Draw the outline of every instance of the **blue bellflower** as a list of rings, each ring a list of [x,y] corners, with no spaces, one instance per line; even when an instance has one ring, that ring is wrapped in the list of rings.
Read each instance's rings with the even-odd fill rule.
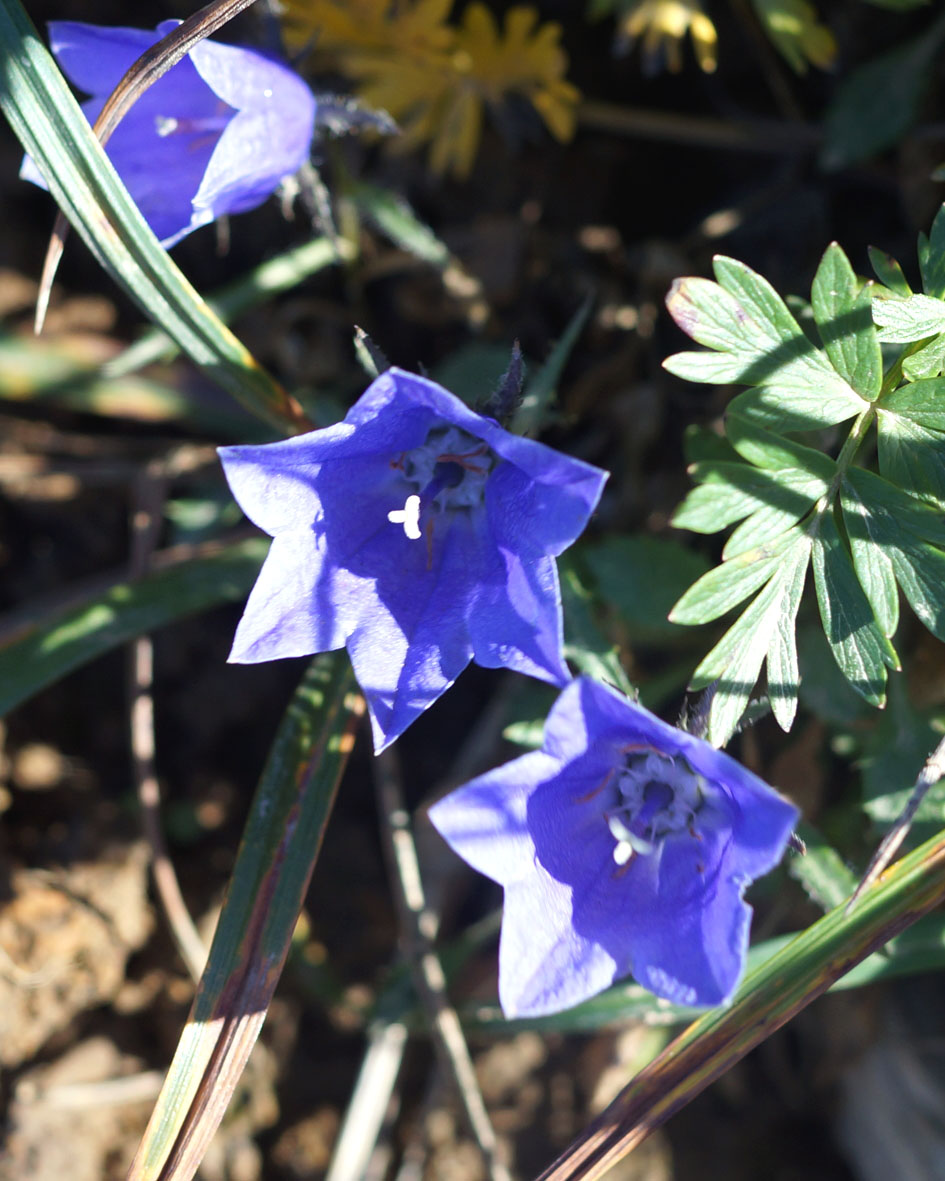
[[[232,492],[249,519],[275,538],[237,631],[230,660],[246,664],[346,647],[371,713],[376,750],[386,747],[451,685],[471,660],[485,667],[507,667],[562,686],[571,678],[562,656],[562,615],[555,557],[580,535],[599,498],[607,473],[537,442],[510,433],[432,381],[392,368],[375,380],[339,424],[269,445],[221,447],[220,454]]]
[[[257,51],[204,40],[139,98],[106,145],[107,154],[154,233],[167,249],[195,229],[222,216],[249,210],[262,203],[286,177],[296,172],[309,157],[317,103],[306,84],[287,67]],[[109,28],[74,22],[51,22],[49,28],[51,49],[62,69],[75,86],[94,96],[81,107],[93,123],[112,90],[135,60],[181,22],[164,21],[153,31],[119,27]],[[25,158],[20,176],[46,188],[46,184],[30,157]]]
[[[451,793],[429,809],[432,822],[456,852],[474,868],[505,887],[499,955],[499,995],[506,1016],[539,1016],[572,1007],[630,973],[650,991],[679,1005],[710,1006],[729,1001],[744,968],[751,911],[741,896],[749,883],[776,866],[799,815],[793,805],[728,756],[690,734],[665,724],[636,703],[585,677],[567,686],[547,718],[542,748],[483,775]]]

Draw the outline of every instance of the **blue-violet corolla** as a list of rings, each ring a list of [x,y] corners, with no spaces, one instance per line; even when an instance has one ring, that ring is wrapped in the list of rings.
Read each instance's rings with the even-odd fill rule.
[[[151,228],[167,248],[198,227],[224,215],[250,210],[264,201],[286,177],[294,173],[309,159],[317,102],[308,87],[291,69],[258,51],[204,40],[146,91],[131,108],[108,142],[106,152]],[[181,22],[165,20],[155,31],[63,21],[49,23],[50,46],[61,68],[75,86],[94,96],[81,107],[91,123],[95,120],[112,90],[135,60]],[[32,159],[25,158],[20,176],[47,187]]]
[[[582,677],[565,688],[547,719],[542,747],[471,781],[432,806],[429,817],[446,840],[471,866],[505,887],[499,955],[499,997],[506,1016],[537,1016],[572,1007],[630,973],[655,994],[682,1005],[709,1006],[729,1001],[744,968],[751,910],[741,897],[748,884],[774,867],[781,858],[798,815],[794,806],[730,757],[692,735],[664,723],[641,706],[598,683]]]
[[[600,496],[607,473],[502,428],[495,419],[479,414],[436,383],[393,367],[376,379],[339,424],[272,444],[219,449],[229,486],[249,519],[275,538],[237,631],[230,661],[250,663],[347,647],[371,715],[376,749],[383,749],[444,692],[471,660],[485,667],[507,667],[562,686],[571,678],[562,656],[562,614],[555,558],[581,534]]]

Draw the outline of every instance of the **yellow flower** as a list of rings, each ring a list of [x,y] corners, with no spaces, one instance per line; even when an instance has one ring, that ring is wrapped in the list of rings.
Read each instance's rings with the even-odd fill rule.
[[[464,9],[459,27],[447,23],[452,0],[349,0],[300,0],[284,0],[287,37],[294,48],[311,43],[358,83],[358,94],[367,105],[387,111],[400,125],[402,134],[388,142],[393,150],[409,150],[428,142],[432,170],[467,177],[479,146],[485,105],[497,108],[512,94],[524,97],[533,105],[553,135],[564,141],[573,135],[578,92],[565,78],[567,57],[560,45],[560,27],[552,22],[539,26],[536,10],[518,5],[507,12],[502,32],[488,9],[476,0]]]
[[[691,37],[699,66],[705,72],[713,72],[717,64],[717,33],[713,23],[703,10],[699,0],[640,0],[622,18],[620,28],[621,37],[632,42],[642,37],[642,53],[647,69],[658,69],[664,58],[669,71],[676,73],[682,69],[681,44],[687,32]]]
[[[819,23],[817,11],[807,0],[753,0],[755,10],[768,35],[778,49],[797,73],[806,73],[809,62],[824,69],[832,64],[836,54],[836,43],[832,34],[827,27]]]

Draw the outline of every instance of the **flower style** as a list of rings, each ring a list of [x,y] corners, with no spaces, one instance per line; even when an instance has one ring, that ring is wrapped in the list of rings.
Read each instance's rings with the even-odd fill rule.
[[[711,73],[717,68],[717,33],[713,23],[703,10],[699,0],[638,0],[621,19],[620,37],[630,43],[641,37],[643,59],[646,71],[653,73],[658,71],[664,59],[671,72],[678,73],[682,68],[681,44],[688,30],[691,37],[699,66],[704,72]]]
[[[729,1001],[744,967],[751,910],[741,897],[748,884],[774,867],[781,858],[798,815],[794,806],[725,754],[692,735],[665,724],[642,707],[590,679],[580,678],[565,689],[547,718],[543,747],[481,776],[445,797],[430,809],[430,819],[455,851],[474,868],[504,886],[505,897],[499,956],[499,994],[506,1016],[537,1016],[568,1008],[599,992],[628,972],[657,995],[679,1004],[705,1007]]]
[[[562,619],[555,556],[578,538],[599,498],[607,473],[536,442],[511,434],[433,382],[393,368],[376,379],[339,424],[269,445],[224,447],[219,450],[230,488],[249,519],[275,538],[237,631],[230,660],[244,664],[347,647],[371,714],[376,750],[382,750],[451,685],[471,660],[485,667],[506,667],[561,685],[571,678],[562,657]]]
[[[164,247],[170,247],[198,227],[222,216],[249,210],[262,202],[309,158],[317,102],[306,84],[292,70],[257,51],[204,40],[139,98],[109,140],[106,151],[137,205]],[[77,87],[94,96],[81,108],[93,123],[112,90],[136,59],[180,23],[166,20],[153,31],[122,27],[108,28],[74,22],[52,22],[49,26],[51,49],[64,72]],[[47,187],[34,163],[27,157],[20,172],[24,178]]]

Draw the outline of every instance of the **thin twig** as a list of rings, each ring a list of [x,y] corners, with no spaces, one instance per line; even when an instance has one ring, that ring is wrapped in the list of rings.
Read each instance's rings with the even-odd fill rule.
[[[909,831],[912,822],[927,792],[945,776],[945,738],[943,738],[925,763],[916,781],[909,799],[898,819],[882,841],[873,857],[867,870],[846,906],[845,913],[849,913],[865,890],[877,880],[893,859]]]
[[[141,810],[143,830],[151,852],[151,866],[156,889],[178,949],[194,981],[199,981],[206,959],[206,950],[185,903],[165,844],[160,817],[160,790],[155,770],[155,741],[152,691],[153,683],[153,645],[149,636],[141,636],[131,644],[130,705],[130,735],[133,776]],[[136,579],[146,573],[157,542],[165,493],[165,476],[163,464],[157,460],[144,468],[134,486],[132,525],[131,576]]]
[[[399,916],[402,942],[430,1028],[435,1048],[444,1066],[456,1084],[472,1133],[482,1154],[492,1181],[511,1181],[511,1175],[499,1156],[498,1143],[487,1112],[458,1016],[447,997],[445,975],[439,959],[432,948],[431,941],[436,928],[436,917],[426,905],[409,815],[404,807],[397,755],[388,749],[374,760],[375,781],[383,840]]]

